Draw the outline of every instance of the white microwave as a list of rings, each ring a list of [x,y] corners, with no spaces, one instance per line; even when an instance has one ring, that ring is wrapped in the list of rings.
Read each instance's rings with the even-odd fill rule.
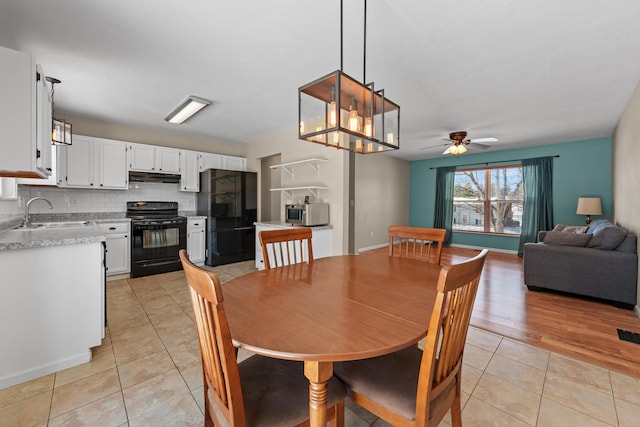
[[[308,203],[304,204],[289,204],[285,205],[285,222],[290,224],[308,226],[324,225],[329,224],[329,205],[322,203]]]

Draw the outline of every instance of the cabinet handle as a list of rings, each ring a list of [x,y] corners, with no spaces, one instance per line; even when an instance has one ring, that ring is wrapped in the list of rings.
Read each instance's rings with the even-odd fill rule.
[[[116,227],[109,227],[109,230],[116,230]]]
[[[101,187],[103,187],[103,184],[100,184]]]

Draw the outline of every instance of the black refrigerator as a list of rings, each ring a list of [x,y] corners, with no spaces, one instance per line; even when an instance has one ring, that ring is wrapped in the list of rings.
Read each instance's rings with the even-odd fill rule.
[[[215,266],[248,260],[255,259],[255,222],[257,218],[257,174],[252,172],[245,172],[216,169],[208,169],[200,174],[200,190],[197,200],[197,214],[207,217],[206,265]]]

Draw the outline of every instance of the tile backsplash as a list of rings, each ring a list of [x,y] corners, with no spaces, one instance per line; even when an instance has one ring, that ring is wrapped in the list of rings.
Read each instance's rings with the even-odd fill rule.
[[[178,184],[136,182],[130,184],[129,190],[96,190],[27,186],[19,185],[18,190],[18,201],[0,201],[0,213],[9,214],[22,214],[27,201],[31,198],[41,196],[49,200],[53,206],[53,210],[48,209],[46,203],[33,203],[30,209],[31,213],[69,213],[92,212],[126,212],[126,201],[136,201],[140,200],[153,201],[178,201],[180,211],[195,211],[197,193],[183,192],[178,191]]]

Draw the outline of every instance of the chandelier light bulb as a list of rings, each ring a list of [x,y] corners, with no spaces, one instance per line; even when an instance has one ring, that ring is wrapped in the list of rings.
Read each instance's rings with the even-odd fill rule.
[[[329,127],[335,127],[337,122],[337,108],[336,103],[335,101],[331,101],[329,105],[328,117],[328,121]]]
[[[360,119],[358,115],[356,99],[352,99],[352,102],[350,106],[348,125],[350,131],[359,132],[361,131],[360,124]]]
[[[368,138],[372,137],[373,133],[373,128],[372,119],[371,117],[367,117],[366,119],[365,117],[364,133]]]

